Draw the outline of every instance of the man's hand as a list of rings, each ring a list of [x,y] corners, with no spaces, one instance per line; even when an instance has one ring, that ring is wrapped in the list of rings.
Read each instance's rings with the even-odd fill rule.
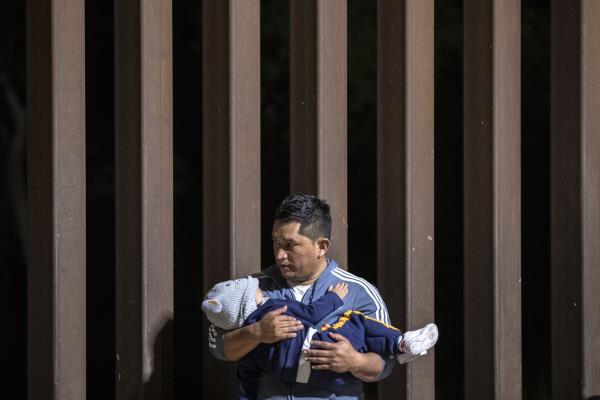
[[[366,382],[376,380],[383,368],[381,357],[374,353],[360,353],[354,349],[348,339],[339,334],[329,332],[329,336],[336,341],[335,343],[325,342],[316,340],[311,342],[311,348],[305,351],[305,357],[307,361],[311,362],[313,370],[330,370],[339,373],[349,372],[358,378]]]
[[[296,331],[303,329],[302,323],[294,318],[283,314],[287,309],[287,305],[268,313],[258,322],[225,333],[223,337],[223,350],[225,358],[231,361],[237,361],[249,353],[261,343],[271,343],[290,338],[296,336]]]
[[[329,333],[330,337],[337,341],[333,343],[315,340],[311,342],[311,349],[305,350],[306,360],[312,364],[312,368],[316,370],[331,370],[338,373],[350,372],[358,367],[359,361],[358,357],[359,353],[354,349],[348,339],[339,334]]]
[[[292,338],[296,336],[295,332],[303,329],[302,323],[291,316],[283,315],[287,310],[287,306],[271,311],[264,316],[261,320],[254,325],[254,334],[261,343],[272,343],[286,339]]]

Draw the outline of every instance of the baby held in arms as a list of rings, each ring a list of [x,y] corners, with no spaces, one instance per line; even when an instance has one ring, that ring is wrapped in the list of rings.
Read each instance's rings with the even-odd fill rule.
[[[271,311],[287,306],[286,314],[295,318],[303,324],[303,329],[297,332],[295,337],[273,343],[261,344],[238,362],[237,371],[239,382],[244,382],[238,394],[239,398],[255,399],[259,376],[265,374],[284,382],[301,382],[331,390],[357,380],[351,373],[337,373],[327,370],[311,370],[310,364],[303,356],[303,352],[310,348],[311,341],[336,342],[329,334],[336,333],[345,337],[358,352],[374,352],[383,357],[396,357],[399,363],[405,363],[424,354],[436,343],[438,336],[437,326],[431,323],[418,330],[402,332],[393,326],[344,306],[344,300],[349,289],[345,283],[339,283],[330,287],[326,294],[309,304],[289,299],[271,299],[263,295],[258,286],[258,279],[250,277],[218,283],[207,294],[202,304],[202,309],[214,325],[225,330],[230,330],[258,322]],[[330,321],[330,325],[323,322]]]

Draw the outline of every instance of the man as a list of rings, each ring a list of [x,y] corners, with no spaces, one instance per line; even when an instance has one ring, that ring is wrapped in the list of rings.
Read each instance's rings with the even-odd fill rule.
[[[387,309],[376,288],[364,280],[338,267],[336,262],[326,257],[331,238],[331,218],[328,204],[317,197],[304,194],[296,194],[286,197],[276,211],[272,237],[276,264],[255,275],[259,280],[259,286],[266,296],[275,299],[294,299],[308,304],[326,294],[328,287],[341,282],[348,284],[348,293],[344,301],[348,307],[390,324]],[[307,364],[317,370],[328,370],[338,373],[349,372],[360,380],[357,384],[350,384],[332,393],[299,382],[290,384],[277,381],[264,375],[259,382],[258,398],[271,400],[284,399],[329,399],[333,393],[338,399],[354,400],[364,398],[360,381],[371,382],[382,379],[392,371],[396,359],[383,359],[377,353],[358,353],[346,338],[337,334],[331,334],[335,342],[313,341],[306,355]],[[237,361],[249,353],[261,343],[272,343],[294,337],[296,332],[302,329],[301,323],[290,316],[282,315],[287,309],[283,307],[266,314],[259,322],[226,332],[211,325],[209,329],[209,347],[212,354],[222,360]],[[333,322],[337,315],[332,315],[323,319],[323,324]]]

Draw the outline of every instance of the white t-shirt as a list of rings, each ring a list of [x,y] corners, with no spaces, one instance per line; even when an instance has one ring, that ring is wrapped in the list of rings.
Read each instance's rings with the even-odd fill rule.
[[[294,294],[295,299],[298,301],[302,301],[303,296],[312,285],[296,285],[291,288]]]

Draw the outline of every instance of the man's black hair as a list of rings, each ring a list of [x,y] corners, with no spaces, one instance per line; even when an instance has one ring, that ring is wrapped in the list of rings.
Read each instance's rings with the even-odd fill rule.
[[[275,221],[288,222],[298,222],[300,225],[299,233],[309,238],[314,241],[322,237],[324,238],[331,239],[331,223],[330,206],[323,200],[315,196],[302,193],[296,193],[287,196],[278,207],[275,213]]]

